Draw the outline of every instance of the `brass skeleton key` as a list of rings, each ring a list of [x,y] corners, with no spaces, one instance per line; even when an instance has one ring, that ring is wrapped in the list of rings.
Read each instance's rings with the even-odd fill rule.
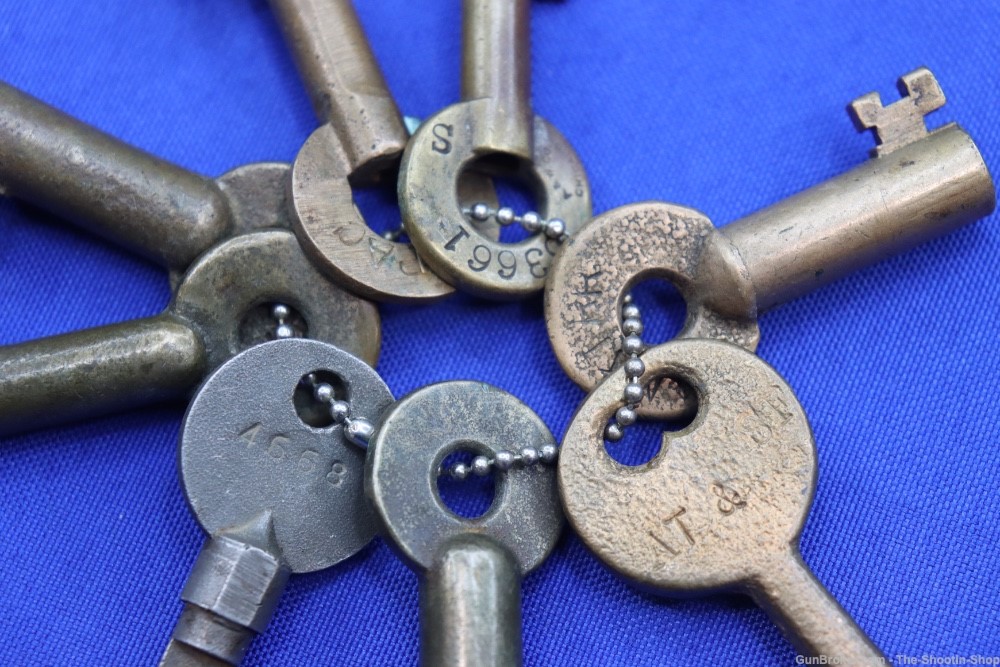
[[[740,347],[717,340],[678,340],[650,349],[644,356],[647,367],[643,383],[665,376],[679,378],[694,388],[699,400],[694,422],[681,431],[664,433],[661,451],[645,465],[630,467],[614,462],[604,449],[604,427],[620,405],[621,387],[627,376],[623,369],[612,374],[587,398],[570,423],[561,448],[557,474],[566,516],[583,541],[606,565],[644,589],[676,597],[722,592],[745,592],[755,599],[802,655],[827,658],[826,664],[859,666],[888,664],[885,658],[803,562],[797,544],[813,498],[817,476],[815,444],[808,421],[791,388],[766,362]]]
[[[874,93],[856,100],[850,109],[860,128],[873,128],[879,141],[874,158],[846,173],[804,191],[718,230],[697,210],[659,201],[623,206],[596,217],[566,243],[555,258],[545,294],[546,322],[554,351],[565,372],[584,389],[590,389],[628,357],[623,351],[622,304],[631,287],[648,278],[665,278],[675,285],[687,303],[687,319],[679,336],[718,338],[755,350],[759,337],[757,314],[889,256],[983,218],[995,209],[995,189],[987,168],[972,138],[955,122],[928,133],[922,116],[944,104],[944,98],[931,72],[923,67],[901,78],[905,97],[885,108]],[[672,417],[686,410],[687,400],[674,382],[651,388],[639,414]]]
[[[400,207],[406,231],[424,260],[447,281],[466,291],[492,299],[519,299],[542,290],[557,243],[539,232],[517,244],[497,242],[470,225],[476,218],[459,200],[455,184],[470,167],[512,175],[533,187],[544,217],[564,220],[564,231],[571,234],[591,216],[590,188],[584,170],[570,144],[551,124],[533,113],[530,100],[530,0],[463,0],[463,29],[462,102],[449,106],[423,122],[412,138],[402,159],[399,184]]]
[[[292,223],[305,253],[325,275],[362,296],[381,301],[424,302],[452,295],[454,288],[425,266],[411,244],[381,236],[369,227],[353,200],[352,188],[395,178],[408,136],[400,113],[383,76],[350,0],[269,0],[285,34],[322,126],[311,135],[299,152],[292,167],[289,187]],[[456,198],[465,205],[478,200],[495,201],[491,183],[485,176],[469,172],[456,183]],[[476,223],[476,231],[494,240],[500,231],[494,223]]]

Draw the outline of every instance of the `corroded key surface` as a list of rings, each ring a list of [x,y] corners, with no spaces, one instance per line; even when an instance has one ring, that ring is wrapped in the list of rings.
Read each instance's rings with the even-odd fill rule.
[[[301,252],[291,231],[269,230],[240,235],[213,248],[190,267],[166,311],[161,315],[0,347],[0,434],[100,415],[187,395],[204,375],[244,349],[275,337],[276,322],[271,317],[271,304],[286,304],[290,310],[290,324],[297,335],[333,343],[375,365],[382,341],[377,307],[334,286],[314,269]]]
[[[815,445],[808,421],[791,388],[767,363],[742,348],[718,340],[678,340],[650,349],[643,357],[646,364],[645,383],[667,375],[685,381],[697,394],[698,408],[692,424],[679,432],[665,432],[660,452],[645,465],[630,467],[617,463],[605,452],[604,427],[619,406],[625,371],[615,371],[593,391],[574,416],[562,444],[558,467],[559,487],[567,517],[583,541],[607,565],[645,590],[681,597],[724,591],[744,592],[752,596],[802,654],[835,661],[824,664],[887,665],[881,653],[803,563],[797,544],[814,495],[817,474]]]
[[[318,341],[287,339],[259,345],[231,359],[208,378],[188,408],[180,438],[179,459],[181,479],[192,513],[210,537],[196,563],[181,596],[186,605],[161,663],[162,667],[239,664],[252,637],[265,630],[289,574],[311,572],[330,567],[360,551],[373,538],[376,524],[363,498],[364,451],[347,441],[341,424],[314,425],[295,398],[304,378],[312,374],[327,378],[341,400],[349,401],[353,415],[373,422],[394,398],[373,368],[342,350]]]
[[[257,229],[288,226],[285,186],[289,165],[278,163],[259,163],[241,166],[216,179],[201,176],[131,146],[0,81],[0,190],[7,195],[20,198],[73,222],[171,270],[175,283],[198,256],[215,244],[235,234]]]
[[[648,202],[623,206],[596,217],[566,243],[554,261],[545,296],[546,321],[554,352],[567,375],[588,390],[624,361],[620,315],[623,297],[638,283],[649,278],[665,278],[675,285],[687,303],[687,319],[679,336],[719,338],[754,350],[759,340],[757,313],[814,290],[847,274],[988,215],[995,207],[995,190],[990,174],[972,138],[954,122],[928,134],[921,115],[944,104],[931,72],[922,68],[903,77],[901,86],[909,95],[885,108],[871,94],[855,102],[852,111],[860,127],[876,129],[879,143],[876,157],[846,173],[793,196],[718,230],[697,210],[662,202]],[[670,417],[685,411],[686,399],[675,383],[667,383],[652,386],[640,413]]]
[[[270,0],[281,23],[319,118],[324,124],[309,137],[294,161],[289,189],[292,208],[291,219],[304,250],[321,270],[357,293],[376,300],[403,301],[429,301],[450,295],[455,289],[426,267],[411,244],[387,239],[369,228],[353,200],[352,187],[394,178],[409,136],[350,0]],[[458,197],[464,206],[477,201],[496,201],[489,180],[471,173],[460,181]],[[476,223],[480,232],[495,240],[499,232],[495,224]]]
[[[461,381],[430,385],[409,394],[384,413],[369,448],[365,474],[365,489],[388,542],[420,579],[421,637],[421,664],[427,667],[496,667],[521,665],[520,578],[535,569],[553,549],[563,525],[552,468],[540,466],[511,470],[496,479],[496,495],[490,509],[478,519],[465,519],[450,512],[437,494],[437,479],[443,459],[457,450],[469,450],[492,457],[496,452],[530,446],[538,449],[554,441],[546,426],[530,408],[508,393],[482,382]]]
[[[405,228],[416,248],[431,268],[460,288],[488,298],[511,299],[541,291],[556,244],[540,233],[517,244],[497,243],[472,227],[455,185],[469,166],[514,175],[535,191],[543,217],[563,219],[570,234],[591,216],[590,188],[584,170],[571,146],[553,126],[533,113],[530,102],[530,0],[464,0],[463,5],[462,101],[425,120],[412,138],[403,156],[399,184],[399,198]],[[509,168],[497,169],[503,161]]]

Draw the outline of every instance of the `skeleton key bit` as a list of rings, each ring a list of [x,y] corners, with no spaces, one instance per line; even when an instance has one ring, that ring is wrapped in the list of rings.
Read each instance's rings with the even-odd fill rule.
[[[472,449],[485,456],[530,445],[539,450],[554,439],[537,415],[512,395],[484,383],[465,381],[429,385],[401,399],[383,415],[370,446],[365,471],[365,489],[385,536],[406,563],[420,575],[421,641],[421,664],[430,667],[462,667],[515,666],[521,664],[520,579],[545,560],[557,541],[563,523],[551,468],[545,467],[513,470],[497,478],[496,495],[491,509],[479,519],[464,519],[449,512],[435,490],[442,460],[459,449]]]
[[[270,230],[241,235],[214,247],[190,267],[165,313],[157,316],[0,347],[0,434],[114,412],[187,395],[205,374],[245,348],[275,337],[276,322],[271,317],[270,303],[287,304],[296,334],[334,343],[374,365],[378,359],[381,335],[377,307],[333,286],[307,262],[290,230]]]
[[[460,288],[490,298],[519,298],[541,290],[557,244],[540,233],[516,245],[494,242],[472,228],[457,197],[455,183],[467,167],[488,168],[479,158],[504,158],[517,164],[515,175],[534,187],[544,218],[563,218],[570,234],[591,216],[590,193],[586,175],[573,149],[557,130],[542,118],[533,115],[530,102],[529,0],[465,0],[463,4],[463,49],[462,102],[449,107],[424,122],[412,138],[403,156],[399,184],[399,198],[405,228],[419,253],[435,271]]]
[[[206,380],[188,409],[181,432],[179,459],[181,479],[191,510],[210,539],[199,556],[182,593],[185,607],[160,666],[239,664],[251,638],[265,630],[289,574],[326,569],[359,552],[375,534],[375,524],[363,496],[364,451],[347,441],[342,425],[313,426],[305,422],[293,397],[304,378],[321,373],[334,374],[337,387],[356,415],[372,421],[394,400],[379,375],[369,366],[344,351],[322,342],[289,338],[257,346],[231,359]]]
[[[214,180],[188,171],[127,144],[84,123],[7,84],[0,82],[0,188],[5,194],[28,201],[170,269],[175,284],[195,258],[215,244],[235,234],[256,229],[288,226],[284,191],[288,164],[258,162],[235,169]]]
[[[595,389],[575,414],[563,441],[558,466],[559,487],[568,519],[584,542],[606,565],[645,589],[678,597],[735,590],[750,594],[802,654],[832,660],[826,664],[854,665],[887,665],[885,658],[803,563],[797,545],[814,493],[817,472],[815,446],[808,421],[792,390],[774,370],[755,355],[727,342],[697,339],[676,341],[650,349],[644,357],[647,367],[643,382],[666,375],[681,378],[694,388],[700,400],[697,415],[685,430],[664,433],[661,451],[646,465],[631,467],[614,462],[604,450],[604,427],[619,405],[625,371],[616,371]]]
[[[352,199],[352,185],[364,185],[394,174],[409,137],[350,0],[271,0],[323,126],[311,135],[294,161],[290,183],[291,219],[306,254],[331,278],[370,299],[397,301],[427,301],[450,295],[455,289],[425,267],[411,244],[386,239],[369,228]],[[489,180],[473,174],[459,182],[459,198],[463,203],[480,200],[496,201]],[[494,239],[499,231],[496,225],[479,224],[479,231]]]
[[[852,108],[860,123],[877,131],[881,143],[874,158],[848,172],[717,230],[701,212],[673,204],[654,202],[627,205],[596,217],[564,245],[554,262],[545,297],[546,321],[555,354],[566,373],[584,389],[590,389],[624,360],[620,318],[623,298],[635,284],[649,277],[665,277],[675,285],[688,303],[687,319],[679,336],[720,338],[755,350],[759,337],[757,314],[880,260],[986,216],[995,208],[995,189],[987,168],[972,138],[954,122],[927,134],[921,114],[939,107],[944,101],[930,71],[922,68],[901,78],[902,86],[911,94],[883,109],[872,95],[861,98]],[[669,381],[639,408],[641,413],[669,417],[684,412],[687,401]]]

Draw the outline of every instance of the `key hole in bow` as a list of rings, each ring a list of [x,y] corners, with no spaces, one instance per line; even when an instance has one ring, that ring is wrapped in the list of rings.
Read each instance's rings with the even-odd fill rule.
[[[462,172],[463,177],[469,173],[478,173],[488,175],[491,181],[500,207],[511,208],[518,217],[531,210],[542,216],[545,203],[544,189],[532,172],[518,158],[500,153],[496,153],[479,158],[470,163]],[[513,223],[500,228],[499,240],[504,243],[517,243],[533,236],[521,224]],[[460,198],[463,206],[469,206],[475,203]]]
[[[335,423],[330,411],[330,403],[317,399],[315,387],[321,384],[330,385],[333,389],[332,400],[348,400],[346,384],[339,376],[331,371],[319,369],[303,375],[294,389],[292,398],[294,407],[298,416],[306,425],[316,428],[328,428]]]
[[[288,327],[292,337],[301,338],[308,336],[308,324],[303,316],[298,310],[284,302],[265,302],[253,307],[246,311],[240,323],[237,333],[241,349],[246,349],[258,344],[279,338],[279,328],[282,323]],[[287,314],[280,322],[275,314],[275,306],[283,306]]]
[[[685,300],[675,286],[668,280],[660,278],[649,278],[634,285],[628,292],[632,297],[634,305],[638,306],[643,327],[642,339],[647,348],[666,342],[676,337],[683,328],[686,319],[687,307]]]
[[[358,212],[369,228],[378,235],[388,240],[409,243],[409,239],[403,230],[397,195],[395,172],[391,172],[392,178],[383,178],[378,184],[361,187],[352,187],[353,200]]]
[[[444,472],[438,476],[437,483],[438,494],[442,502],[451,512],[460,517],[468,519],[479,518],[488,512],[493,504],[496,495],[495,472],[492,466],[486,476],[477,476],[471,471],[473,459],[483,453],[469,449],[460,449],[446,456],[442,463],[441,468]],[[469,472],[464,479],[457,479],[449,474],[456,464],[463,464]]]
[[[662,420],[640,419],[630,426],[625,427],[622,439],[616,442],[604,440],[605,451],[613,460],[622,465],[632,467],[645,465],[654,459],[661,451],[664,434],[682,431],[692,424],[698,412],[696,393],[690,385],[682,379],[673,379],[695,403],[685,415],[676,419]],[[616,423],[613,414],[608,424]],[[647,396],[649,390],[647,385]]]

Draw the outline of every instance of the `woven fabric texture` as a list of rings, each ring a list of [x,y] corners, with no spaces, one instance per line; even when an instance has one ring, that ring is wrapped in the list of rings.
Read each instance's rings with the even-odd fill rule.
[[[760,355],[788,379],[810,418],[819,451],[819,489],[801,541],[804,560],[889,657],[1000,656],[1000,412],[998,334],[1000,227],[993,216],[762,315]],[[534,108],[568,136],[588,169],[596,212],[640,200],[668,200],[701,209],[719,226],[864,162],[873,139],[855,132],[843,108],[850,100],[874,89],[893,102],[896,77],[924,64],[935,72],[949,100],[930,124],[957,121],[973,135],[994,175],[1000,173],[1000,5],[990,1],[718,2],[533,2],[531,58]],[[176,473],[176,441],[183,405],[165,405],[60,428],[46,428],[0,441],[0,665],[152,665],[157,661],[181,609],[179,594],[204,538],[185,503]],[[264,1],[7,0],[0,12],[0,79],[149,152],[208,176],[260,159],[290,161],[317,123],[275,19]],[[523,634],[526,665],[792,665],[796,654],[763,612],[742,596],[667,601],[640,593],[613,576],[567,531],[552,557],[523,583]],[[163,270],[36,208],[0,199],[0,343],[6,344],[158,313],[171,296]],[[384,347],[378,368],[397,397],[433,381],[464,378],[488,381],[522,398],[561,437],[584,394],[562,373],[548,344],[540,297],[510,304],[458,296],[431,306],[383,306]],[[379,539],[359,556],[331,570],[292,578],[267,633],[254,641],[246,665],[413,665],[418,657],[417,579]],[[456,0],[357,0],[358,11],[391,87],[405,113],[422,118],[459,99],[460,5]],[[677,331],[684,311],[670,290],[646,284],[639,292],[653,342]],[[399,213],[374,196],[366,206],[385,222]],[[656,430],[648,427],[630,441],[635,448],[654,441]]]

